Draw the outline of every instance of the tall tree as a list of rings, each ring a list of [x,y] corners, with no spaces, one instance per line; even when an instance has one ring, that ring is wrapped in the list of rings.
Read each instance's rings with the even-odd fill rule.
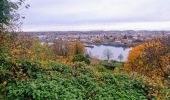
[[[154,81],[154,83],[162,82],[163,83],[168,80],[168,81],[170,80],[169,76],[170,76],[169,70],[170,60],[170,47],[169,43],[170,41],[170,37],[163,37],[165,38],[153,39],[153,40],[135,47],[132,49],[129,55],[128,60],[125,65],[125,69],[129,72],[139,73],[145,77]],[[148,82],[151,83],[153,82]]]
[[[10,30],[14,28],[16,28],[17,24],[20,24],[18,23],[17,23],[21,17],[19,13],[17,12],[20,7],[23,6],[24,2],[26,0],[18,0],[14,2],[13,2],[9,0],[0,0],[0,30],[1,32],[5,30],[6,32],[6,30]],[[29,6],[30,5],[25,5],[24,7],[28,8]],[[22,18],[24,18],[23,16]]]
[[[121,62],[123,58],[123,55],[121,53],[118,57],[118,58],[120,61]]]
[[[108,62],[113,56],[113,54],[111,50],[109,49],[105,49],[103,53],[104,57],[107,58]]]
[[[85,50],[84,49],[84,45],[83,44],[79,42],[75,42],[74,45],[74,55],[83,54],[84,54]]]

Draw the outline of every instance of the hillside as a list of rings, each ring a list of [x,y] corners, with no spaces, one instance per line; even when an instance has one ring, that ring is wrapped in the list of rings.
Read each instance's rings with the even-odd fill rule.
[[[86,99],[93,100],[101,100],[105,99],[110,100],[116,99],[123,100],[128,99],[135,100],[143,100],[147,98],[147,96],[146,96],[148,92],[147,88],[142,82],[139,78],[132,78],[127,75],[129,74],[119,73],[115,73],[112,71],[106,69],[102,66],[94,67],[85,65],[84,63],[75,63],[75,64],[71,66],[55,63],[49,64],[49,65],[46,69],[40,68],[40,65],[33,62],[23,61],[18,64],[25,69],[22,70],[25,72],[25,80],[21,80],[16,82],[9,82],[6,89],[5,88],[5,93],[4,97],[8,99],[13,99],[24,100],[22,99],[31,100],[40,100],[44,99],[61,100],[88,100]]]

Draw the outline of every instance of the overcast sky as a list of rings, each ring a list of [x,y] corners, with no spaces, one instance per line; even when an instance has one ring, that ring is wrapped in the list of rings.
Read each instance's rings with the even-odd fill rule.
[[[128,30],[132,29],[137,30],[142,30],[146,29],[153,30],[170,30],[170,0],[27,0],[27,3],[31,5],[31,7],[30,8],[26,10],[22,10],[21,13],[25,15],[26,19],[24,20],[23,31],[44,31],[71,30],[75,31],[76,30]]]

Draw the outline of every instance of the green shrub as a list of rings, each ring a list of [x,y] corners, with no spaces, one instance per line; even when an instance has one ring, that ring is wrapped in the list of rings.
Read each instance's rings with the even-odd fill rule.
[[[96,72],[104,72],[109,71],[103,66],[96,66],[92,68],[94,69],[93,70]]]
[[[0,76],[1,80],[0,87],[1,90],[0,93],[3,92],[3,97],[8,100],[14,100],[12,99],[23,100],[42,100],[46,99],[57,100],[104,100],[118,100],[116,99],[123,100],[127,99],[134,100],[145,100],[147,99],[148,91],[148,87],[146,87],[144,83],[138,78],[130,78],[129,75],[125,74],[114,74],[112,71],[108,70],[102,66],[98,68],[95,69],[95,70],[83,62],[80,62],[76,61],[73,66],[69,67],[69,66],[57,63],[54,63],[49,65],[51,70],[49,71],[45,69],[41,69],[41,64],[37,62],[28,60],[21,60],[14,64],[17,70],[22,70],[22,72],[27,74],[29,76],[27,80],[21,80],[11,81],[10,82],[8,77],[12,77],[13,73],[10,72],[9,69],[4,69],[4,67],[0,66]],[[94,71],[96,71],[99,75],[97,76]],[[63,75],[65,75],[68,77],[63,77]],[[55,73],[57,73],[60,72],[60,75]]]
[[[73,62],[85,62],[86,64],[90,64],[91,63],[89,58],[84,56],[85,55],[82,55],[78,54],[80,55],[75,55],[73,59]]]
[[[19,68],[19,71],[23,71],[21,72],[26,74],[31,78],[36,78],[36,73],[40,71],[41,71],[41,64],[39,62],[27,60],[28,59],[21,59],[23,60],[18,60],[20,61],[16,62],[16,67]]]
[[[36,79],[30,78],[30,80],[28,81],[22,82],[18,81],[15,85],[15,83],[9,83],[6,89],[6,93],[5,98],[10,100],[12,99],[23,100],[42,100],[46,99],[59,100],[104,100],[118,100],[116,99],[123,100],[127,99],[134,100],[146,100],[148,91],[147,88],[139,78],[132,79],[126,74],[114,74],[110,72],[101,72],[101,73],[100,77],[90,77],[89,74],[91,70],[85,67],[88,67],[81,63],[74,65],[72,69],[69,69],[69,71],[73,72],[73,76],[71,73],[69,77],[67,77],[63,78],[55,74],[42,73],[41,71],[36,73]],[[54,64],[55,68],[56,68],[55,71],[61,71],[61,73],[69,72],[66,66],[62,65]],[[78,76],[74,76],[75,71],[80,74]],[[50,81],[49,77],[51,77]]]
[[[86,75],[90,77],[94,77],[94,73],[93,73],[92,69],[91,69],[83,62],[78,62],[74,63],[75,64],[71,67],[73,68],[72,71],[74,76],[80,76],[81,74]]]
[[[49,66],[53,69],[52,70],[60,72],[63,74],[67,74],[71,73],[71,69],[66,65],[62,64],[52,64]]]
[[[103,61],[102,60],[101,65],[103,65],[106,69],[113,70],[115,69],[115,64],[113,62]]]

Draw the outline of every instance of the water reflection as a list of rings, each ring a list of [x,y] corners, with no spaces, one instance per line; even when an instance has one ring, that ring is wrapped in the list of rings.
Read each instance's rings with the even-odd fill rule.
[[[120,60],[118,57],[121,53],[123,56],[122,61],[127,61],[128,56],[129,52],[132,48],[117,47],[112,46],[100,45],[94,45],[93,44],[94,48],[86,47],[86,50],[88,54],[92,57],[94,57],[98,59],[105,60],[108,58],[104,55],[104,50],[105,52],[108,48],[113,54],[113,57],[112,55],[111,60],[121,61]]]

